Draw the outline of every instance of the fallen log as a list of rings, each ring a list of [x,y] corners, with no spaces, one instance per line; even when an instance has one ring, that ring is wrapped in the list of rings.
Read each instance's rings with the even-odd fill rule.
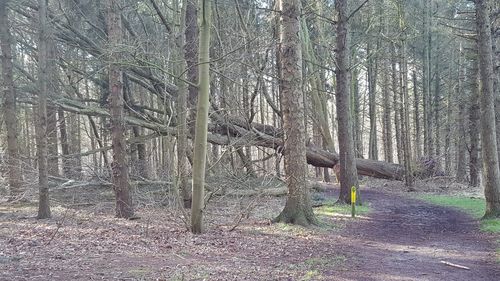
[[[275,149],[282,153],[282,130],[268,125],[256,123],[250,123],[240,117],[228,116],[221,116],[211,112],[212,122],[209,127],[208,141],[213,144],[239,146],[261,146]],[[135,83],[162,99],[175,97],[178,93],[178,88],[174,84],[166,82],[163,78],[155,76],[152,71],[147,70],[148,63],[138,61],[126,68],[125,74]],[[78,48],[99,59],[106,51],[102,46],[106,46],[88,38],[86,34],[75,28],[68,22],[56,17],[53,13],[49,13],[49,17],[54,21],[55,35],[60,40]],[[358,174],[380,178],[402,180],[404,168],[400,165],[385,162],[362,159],[357,159]],[[72,99],[59,96],[51,96],[51,101],[62,108],[63,110],[91,116],[109,117],[108,110],[100,107],[92,107]],[[149,129],[161,135],[174,135],[178,132],[173,123],[170,127],[143,116],[126,115],[125,119],[128,124]],[[338,155],[318,148],[307,147],[307,163],[317,167],[333,167],[339,160]],[[15,11],[29,19],[33,16],[24,9],[16,7]],[[23,6],[36,11],[36,6],[26,2]],[[104,83],[93,78],[94,83]],[[222,127],[231,130],[221,130]],[[159,114],[162,110],[155,110]],[[278,112],[277,108],[272,108]]]
[[[207,138],[208,142],[214,144],[239,147],[249,145],[265,147],[275,149],[279,152],[282,152],[283,142],[281,138],[275,136],[282,136],[281,130],[272,126],[255,123],[245,124],[238,117],[224,118],[214,114]],[[356,162],[359,175],[388,179],[403,180],[404,168],[402,165],[372,160],[357,158]],[[323,167],[332,168],[339,160],[338,154],[330,152],[314,146],[307,146],[307,163],[316,167]],[[66,98],[59,98],[54,100],[54,103],[60,106],[63,110],[81,114],[105,117],[109,117],[109,113],[105,110],[101,108],[90,107],[80,102]],[[142,119],[136,116],[126,116],[125,120],[128,124],[143,127],[151,130],[155,132],[159,135],[174,135],[178,132],[175,127],[171,127],[153,121]],[[220,130],[221,126],[228,130]],[[193,138],[189,133],[188,138]],[[229,134],[222,134],[227,131]]]

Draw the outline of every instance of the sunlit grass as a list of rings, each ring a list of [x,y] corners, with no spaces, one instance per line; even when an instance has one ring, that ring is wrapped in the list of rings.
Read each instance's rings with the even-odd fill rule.
[[[439,205],[459,208],[465,211],[471,215],[475,218],[480,218],[484,215],[485,207],[485,201],[484,199],[459,196],[435,195],[421,195],[420,198],[428,202]]]
[[[300,263],[291,265],[292,268],[297,268],[301,270],[307,270],[300,280],[326,280],[322,273],[323,270],[328,267],[343,267],[347,260],[346,256],[340,255],[334,255],[331,257],[312,257],[307,259]]]
[[[485,209],[485,199],[455,196],[435,195],[424,195],[419,197],[428,202],[439,205],[452,207],[460,209],[471,215],[473,218],[480,219],[484,215]],[[481,230],[487,232],[500,233],[500,219],[485,219],[481,220],[480,225]]]
[[[477,219],[481,219],[485,212],[485,201],[484,199],[459,196],[431,195],[423,195],[418,197],[433,204],[457,208],[462,210],[469,214],[473,217]],[[495,233],[500,233],[500,219],[496,218],[492,219],[484,219],[480,220],[480,227],[481,231]],[[500,262],[500,248],[497,248],[497,262]],[[497,240],[497,244],[500,247],[500,240]]]
[[[317,215],[334,216],[338,216],[351,215],[351,207],[350,205],[342,204],[338,204],[331,202],[329,202],[319,207],[315,208],[315,212]],[[365,204],[366,205],[356,206],[356,214],[358,215],[362,215],[366,214],[370,211],[370,207],[369,206]]]

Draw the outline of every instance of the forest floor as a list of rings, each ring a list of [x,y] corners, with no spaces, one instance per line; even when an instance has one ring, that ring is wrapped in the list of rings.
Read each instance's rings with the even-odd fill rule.
[[[0,280],[224,280],[479,280],[499,280],[500,268],[495,252],[499,238],[498,234],[480,232],[477,220],[456,209],[428,204],[414,197],[429,185],[421,182],[422,188],[415,193],[402,192],[402,184],[397,182],[373,181],[362,188],[363,212],[354,219],[350,218],[349,208],[333,206],[338,192],[336,185],[322,184],[328,188],[326,192],[312,194],[323,202],[323,207],[314,208],[321,222],[320,226],[307,228],[281,224],[270,224],[270,219],[278,214],[284,203],[285,197],[256,196],[252,197],[215,197],[208,205],[206,212],[207,232],[201,235],[192,235],[186,229],[182,214],[172,208],[143,203],[136,212],[142,219],[128,221],[113,218],[113,204],[108,193],[98,197],[96,202],[85,203],[72,201],[54,198],[59,205],[53,207],[53,219],[39,221],[35,219],[36,204],[0,204]],[[443,261],[468,267],[469,270],[447,265]],[[447,193],[456,192],[445,187]]]

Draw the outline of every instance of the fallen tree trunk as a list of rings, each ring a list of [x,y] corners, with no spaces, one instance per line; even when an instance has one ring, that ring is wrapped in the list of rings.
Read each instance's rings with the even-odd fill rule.
[[[249,123],[244,119],[232,116],[222,116],[218,114],[211,114],[212,122],[209,127],[208,141],[213,144],[238,146],[261,146],[275,149],[282,153],[282,130],[271,126],[257,123]],[[156,76],[152,72],[145,69],[149,66],[140,61],[126,69],[126,73],[132,81],[136,83],[161,99],[174,97],[179,92],[175,84],[168,83]],[[55,33],[58,39],[69,44],[79,46],[81,50],[85,51],[96,58],[100,58],[106,50],[100,46],[104,45],[90,39],[83,33],[67,22],[49,13],[51,18],[54,22]],[[357,159],[358,174],[380,178],[402,180],[404,168],[400,165],[379,161]],[[59,105],[63,110],[91,116],[109,117],[108,110],[98,107],[92,107],[80,102],[64,97],[52,97],[53,103]],[[126,122],[131,125],[147,128],[161,135],[175,135],[177,131],[173,123],[170,127],[155,121],[151,116],[147,117],[141,116],[125,116]],[[330,168],[339,161],[338,155],[318,148],[307,147],[307,162],[313,166]],[[20,8],[15,8],[16,12],[30,19],[31,14]],[[37,11],[36,6],[25,2],[24,6]],[[95,78],[91,79],[96,83],[105,83]],[[162,111],[155,110],[156,114]],[[273,106],[274,111],[278,109]]]
[[[283,147],[282,139],[276,136],[282,136],[281,130],[272,126],[255,123],[250,124],[242,122],[240,118],[236,117],[222,117],[216,114],[211,114],[212,122],[209,127],[209,133],[207,137],[208,142],[214,144],[239,147],[249,145],[265,147],[275,149],[282,154]],[[402,165],[372,160],[357,158],[356,162],[358,174],[372,177],[399,180],[403,179],[404,169]],[[339,160],[338,154],[330,152],[314,146],[307,146],[307,160],[308,164],[318,167],[323,167],[332,168]],[[103,109],[88,106],[80,102],[66,98],[57,98],[53,102],[60,106],[63,110],[81,114],[105,117],[109,117],[109,113]],[[134,116],[126,116],[125,121],[130,125],[140,126],[151,130],[155,132],[159,135],[175,135],[177,131],[174,127],[170,127],[153,121],[147,120]],[[193,138],[189,134],[188,138]]]
[[[404,168],[402,165],[380,161],[357,158],[356,163],[358,174],[371,177],[388,179],[403,180],[404,172]],[[333,167],[339,160],[338,154],[329,152],[316,147],[308,146],[307,157],[308,164],[318,167]]]

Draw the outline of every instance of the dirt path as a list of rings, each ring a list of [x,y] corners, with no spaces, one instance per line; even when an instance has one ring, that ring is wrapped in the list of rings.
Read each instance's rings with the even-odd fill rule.
[[[102,210],[96,206],[80,209],[54,208],[54,219],[39,222],[32,216],[37,210],[33,207],[13,210],[0,206],[0,281],[23,280],[172,280],[239,280],[339,280],[343,281],[440,280],[477,280],[500,281],[500,263],[495,263],[494,237],[480,232],[475,221],[463,213],[452,209],[432,205],[391,193],[367,190],[362,192],[364,200],[370,203],[372,213],[356,220],[340,215],[321,217],[332,225],[316,228],[304,228],[280,224],[269,224],[269,219],[278,214],[284,203],[285,197],[261,197],[251,216],[233,231],[229,231],[241,207],[239,201],[229,202],[227,197],[207,211],[208,232],[202,235],[193,235],[186,231],[177,216],[165,208],[140,209],[142,220],[126,221],[113,218],[113,204]],[[441,260],[469,267],[465,270],[444,265]],[[336,191],[325,194],[328,201],[337,199]]]
[[[454,209],[433,205],[417,200],[401,197],[397,195],[373,191],[365,191],[363,195],[365,200],[371,203],[372,213],[365,219],[360,219],[359,223],[346,229],[344,234],[352,237],[352,247],[350,253],[355,262],[355,270],[344,272],[343,277],[355,280],[468,280],[482,280],[489,281],[500,280],[500,264],[495,263],[495,246],[492,241],[492,237],[478,231],[478,225],[471,217]],[[469,267],[470,270],[459,269],[442,264],[441,260]]]

